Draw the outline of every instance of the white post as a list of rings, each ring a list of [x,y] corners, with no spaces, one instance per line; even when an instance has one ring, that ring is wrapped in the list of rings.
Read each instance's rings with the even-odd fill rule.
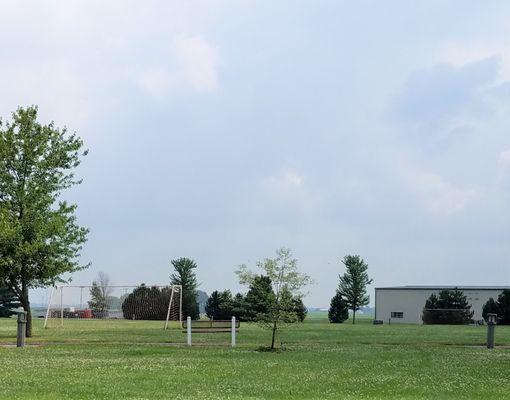
[[[234,347],[235,347],[236,343],[236,319],[234,315],[232,318],[232,323],[231,340],[231,346]]]
[[[50,297],[47,305],[47,309],[45,317],[44,327],[46,330],[50,311],[51,303],[52,301],[55,288],[54,286],[53,286],[50,293]]]
[[[182,314],[182,297],[183,299],[182,292],[183,292],[182,285],[180,285],[179,288],[179,293],[180,297],[179,302],[179,324],[182,324],[183,317]]]
[[[60,286],[60,299],[61,317],[61,325],[63,328],[64,324],[64,314],[63,297],[63,286]]]
[[[192,345],[191,336],[191,317],[188,316],[187,319],[187,342],[188,346],[190,346]]]
[[[172,286],[172,290],[169,304],[167,312],[166,320],[164,328],[164,330],[167,330],[170,316],[171,308],[173,302],[174,292],[174,286]]]

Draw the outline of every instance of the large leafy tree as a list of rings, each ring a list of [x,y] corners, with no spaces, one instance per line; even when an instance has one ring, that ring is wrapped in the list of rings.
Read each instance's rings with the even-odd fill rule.
[[[369,296],[367,293],[367,285],[371,284],[372,282],[368,275],[368,266],[362,258],[358,255],[346,255],[342,261],[346,269],[345,273],[339,277],[339,283],[338,290],[344,297],[349,309],[351,309],[353,313],[353,324],[355,324],[356,313],[360,308],[369,304]]]
[[[16,309],[21,306],[15,295],[13,291],[6,286],[0,284],[0,318],[5,317],[9,317],[17,312],[12,310]]]
[[[75,178],[73,170],[80,164],[81,157],[87,153],[82,151],[82,140],[74,134],[69,134],[65,129],[57,129],[53,123],[43,125],[37,121],[37,107],[18,108],[12,115],[12,121],[0,124],[0,279],[12,290],[27,314],[27,336],[32,336],[32,322],[30,306],[29,289],[53,284],[58,281],[63,282],[62,275],[85,268],[78,263],[78,257],[88,231],[76,223],[76,205],[62,201],[63,191],[81,182]]]
[[[263,271],[265,276],[271,284],[272,294],[269,298],[269,306],[267,310],[257,314],[256,319],[262,326],[271,330],[271,344],[270,349],[274,351],[277,334],[283,324],[296,322],[300,320],[299,312],[296,308],[293,299],[302,296],[301,289],[306,285],[312,282],[309,276],[299,272],[297,266],[297,260],[292,257],[291,250],[287,248],[280,248],[276,253],[276,257],[272,259],[268,258],[261,262],[257,262],[257,266]],[[241,284],[254,285],[260,276],[255,274],[249,270],[244,264],[236,271]]]
[[[170,278],[173,285],[181,285],[183,290],[182,303],[183,317],[185,318],[189,316],[193,319],[199,319],[199,309],[197,301],[197,290],[198,284],[195,271],[197,264],[192,260],[188,258],[180,258],[171,261],[171,263],[174,268],[175,272],[171,274]]]
[[[466,324],[471,321],[474,313],[471,309],[471,306],[468,302],[467,298],[461,290],[456,289],[452,290],[441,290],[438,295],[432,294],[426,301],[423,312],[422,319],[425,324]]]

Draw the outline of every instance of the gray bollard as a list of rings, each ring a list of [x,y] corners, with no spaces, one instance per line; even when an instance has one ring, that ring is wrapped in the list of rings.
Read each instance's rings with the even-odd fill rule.
[[[489,349],[493,349],[495,345],[495,329],[497,317],[497,314],[487,314],[487,348]]]
[[[27,321],[26,316],[26,312],[24,311],[20,311],[22,312],[18,312],[17,325],[17,347],[24,347],[25,344],[26,326]]]

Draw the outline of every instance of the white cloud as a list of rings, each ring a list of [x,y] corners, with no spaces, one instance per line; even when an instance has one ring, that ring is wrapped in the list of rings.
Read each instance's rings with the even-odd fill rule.
[[[490,58],[497,57],[500,61],[499,82],[510,80],[510,40],[503,38],[496,39],[492,36],[489,40],[479,39],[461,42],[455,42],[451,41],[442,43],[438,48],[436,54],[433,58],[436,63],[446,63],[459,68],[466,64],[479,61]]]
[[[499,160],[499,166],[503,169],[510,169],[510,149],[508,149],[500,153]]]
[[[173,43],[173,48],[183,76],[190,85],[195,89],[199,91],[207,91],[216,89],[218,85],[218,67],[220,58],[217,48],[201,36],[178,36]]]
[[[425,207],[429,213],[440,216],[447,216],[464,211],[477,195],[476,190],[461,188],[456,186],[444,180],[440,175],[429,173],[420,173],[412,176],[411,186],[414,192]]]

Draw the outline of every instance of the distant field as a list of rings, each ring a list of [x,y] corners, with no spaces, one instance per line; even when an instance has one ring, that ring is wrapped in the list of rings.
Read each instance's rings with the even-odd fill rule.
[[[35,336],[27,342],[40,345],[23,349],[0,346],[0,399],[206,399],[361,399],[505,399],[510,391],[510,327],[497,327],[496,344],[507,346],[490,351],[484,348],[486,328],[475,326],[432,326],[392,325],[373,326],[366,317],[354,326],[349,323],[334,325],[328,323],[324,313],[314,312],[306,322],[286,330],[282,336],[287,351],[276,353],[260,352],[257,348],[268,344],[269,333],[252,324],[242,324],[235,350],[228,347],[229,334],[194,335],[196,347],[185,347],[185,336],[175,324],[170,331],[162,331],[162,322],[115,321],[111,322],[70,320],[63,328],[42,329],[42,320],[36,320]],[[0,319],[0,344],[15,343],[15,319]]]

